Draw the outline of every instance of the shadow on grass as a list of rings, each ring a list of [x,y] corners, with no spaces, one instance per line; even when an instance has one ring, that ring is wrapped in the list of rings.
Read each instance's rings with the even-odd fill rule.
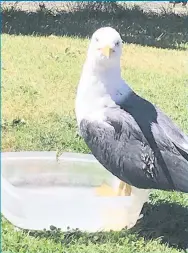
[[[146,204],[143,210],[144,217],[135,227],[129,230],[123,230],[120,232],[109,232],[87,233],[83,233],[79,230],[69,231],[65,233],[61,233],[61,230],[52,226],[51,230],[43,232],[37,231],[30,231],[29,235],[39,238],[43,238],[50,239],[57,243],[61,242],[61,243],[66,245],[79,243],[87,245],[90,243],[101,244],[109,242],[114,243],[123,242],[124,238],[131,235],[131,241],[137,241],[140,237],[144,237],[145,241],[155,239],[161,239],[161,243],[165,243],[171,247],[177,248],[181,250],[184,250],[188,248],[188,208],[186,208],[174,203],[161,203],[156,205]]]
[[[35,12],[28,12],[14,8],[8,9],[2,9],[2,33],[18,35],[33,35],[38,36],[61,35],[84,37],[90,37],[96,29],[102,26],[112,26],[120,32],[124,41],[128,43],[134,43],[144,45],[166,48],[174,48],[185,49],[185,45],[182,45],[188,42],[188,15],[182,15],[182,16],[169,12],[164,11],[161,13],[145,12],[137,6],[133,7],[131,9],[114,2],[103,3],[99,2],[94,4],[90,2],[90,3],[81,4],[72,11],[50,10],[44,6]]]
[[[169,246],[181,249],[188,249],[188,208],[182,206],[175,203],[161,203],[154,205],[146,204],[143,210],[144,217],[131,231],[137,233],[141,236],[148,240],[160,238],[162,243],[168,244]]]

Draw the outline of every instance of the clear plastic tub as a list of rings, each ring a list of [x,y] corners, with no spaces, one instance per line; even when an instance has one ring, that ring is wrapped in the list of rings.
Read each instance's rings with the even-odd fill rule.
[[[102,185],[106,185],[115,192],[118,188],[119,180],[104,168],[92,155],[72,153],[65,153],[56,160],[56,152],[11,152],[9,153],[2,153],[2,175],[1,179],[2,195],[2,214],[14,225],[21,228],[33,230],[38,230],[49,229],[51,225],[60,228],[65,232],[68,228],[75,229],[77,228],[83,231],[93,232],[103,230],[120,230],[130,224],[130,210],[132,215],[134,214],[134,225],[138,219],[143,205],[148,199],[148,191],[132,188],[132,196],[115,196],[112,194],[108,196],[104,196],[99,194]],[[130,208],[135,200],[135,195],[138,205],[135,213]]]

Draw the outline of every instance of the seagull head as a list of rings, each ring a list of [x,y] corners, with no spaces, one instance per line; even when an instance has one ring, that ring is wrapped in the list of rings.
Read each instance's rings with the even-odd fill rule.
[[[91,39],[88,51],[88,55],[87,58],[99,67],[102,66],[112,66],[118,64],[116,63],[120,63],[120,59],[122,50],[122,40],[120,34],[114,29],[110,27],[102,27],[94,32]]]

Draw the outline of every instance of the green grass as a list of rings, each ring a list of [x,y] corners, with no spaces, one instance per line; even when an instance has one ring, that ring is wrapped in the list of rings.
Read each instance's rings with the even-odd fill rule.
[[[2,151],[39,150],[74,151],[88,153],[89,151],[82,139],[78,137],[74,111],[74,104],[76,89],[85,55],[88,41],[82,38],[60,37],[52,36],[48,37],[12,36],[3,34],[2,39],[2,99],[2,135]],[[103,253],[107,252],[128,253],[162,252],[167,253],[184,252],[188,245],[188,198],[186,194],[176,193],[167,193],[155,190],[150,197],[150,202],[142,209],[145,214],[144,219],[129,231],[89,234],[78,232],[80,231],[63,233],[58,230],[43,232],[15,231],[11,224],[2,217],[2,237],[3,241],[2,251],[14,253],[66,253]],[[188,93],[188,52],[169,49],[160,49],[130,44],[125,44],[123,49],[122,66],[122,74],[131,87],[141,95],[160,106],[184,131],[188,134],[188,113],[187,109]]]

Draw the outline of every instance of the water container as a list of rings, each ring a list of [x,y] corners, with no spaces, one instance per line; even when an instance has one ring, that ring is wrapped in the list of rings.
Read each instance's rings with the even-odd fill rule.
[[[125,227],[129,227],[134,226],[139,218],[143,204],[148,200],[149,191],[132,187],[132,192],[130,196],[117,196],[118,188],[120,181],[103,167],[91,154],[63,153],[57,160],[55,152],[6,152],[2,154],[2,174],[1,178],[2,182],[2,202],[1,207],[3,216],[7,219],[15,226],[20,228],[32,230],[38,230],[49,229],[51,225],[60,228],[64,231],[77,228],[83,231],[94,232],[99,231],[120,230]],[[132,204],[136,203],[137,207]]]

